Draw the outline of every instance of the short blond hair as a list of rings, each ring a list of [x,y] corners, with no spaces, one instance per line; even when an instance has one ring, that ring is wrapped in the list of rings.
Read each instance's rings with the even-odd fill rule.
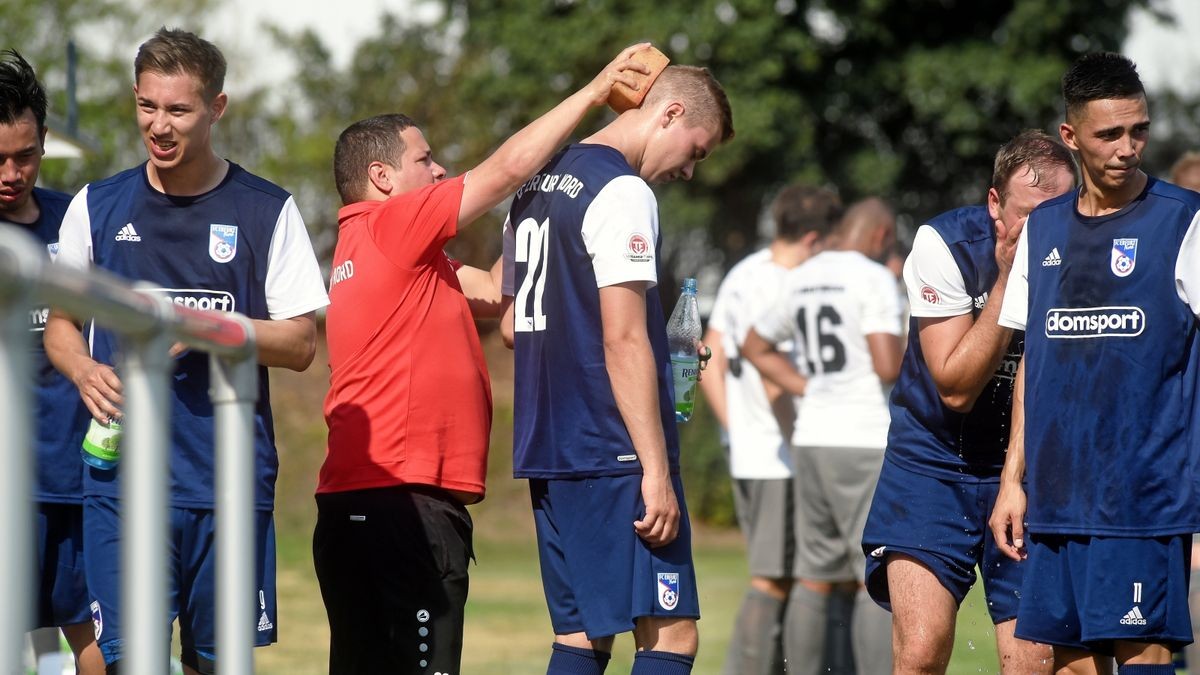
[[[707,68],[692,66],[670,65],[660,74],[647,94],[643,107],[652,107],[671,98],[677,98],[683,101],[689,113],[694,115],[684,115],[689,127],[707,123],[720,132],[720,141],[724,143],[734,137],[734,132],[731,107],[724,89]]]

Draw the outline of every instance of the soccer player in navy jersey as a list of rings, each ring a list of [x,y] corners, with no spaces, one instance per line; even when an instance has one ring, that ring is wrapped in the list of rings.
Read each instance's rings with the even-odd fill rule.
[[[1053,644],[1055,668],[1061,673],[1107,672],[1114,656],[1123,675],[1173,674],[1170,652],[1192,641],[1187,598],[1191,533],[1200,530],[1200,454],[1196,450],[1200,403],[1197,374],[1200,369],[1200,195],[1146,175],[1139,166],[1149,135],[1150,119],[1143,87],[1133,62],[1115,53],[1093,53],[1079,58],[1062,78],[1067,115],[1059,134],[1081,161],[1082,189],[1044,203],[1032,212],[1020,240],[999,323],[1026,332],[1026,350],[1014,389],[1012,433],[990,528],[1002,552],[1026,566],[1016,627],[1017,637]]]
[[[254,596],[244,598],[245,610],[256,618],[256,645],[272,644],[276,635],[273,500],[278,461],[274,443],[266,365],[304,371],[314,357],[316,340],[315,310],[328,303],[323,281],[302,219],[291,194],[217,155],[212,148],[212,129],[226,110],[224,57],[215,46],[191,33],[163,28],[140,47],[134,65],[137,120],[149,161],[83,188],[72,201],[62,222],[58,263],[80,269],[93,266],[156,286],[176,303],[197,308],[241,312],[253,321],[260,367],[258,400],[254,420],[256,468],[256,548]],[[188,673],[212,673],[215,666],[214,434],[207,354],[171,349],[177,361],[172,383],[169,512],[171,609],[181,624],[182,660]],[[87,576],[96,638],[110,672],[119,671],[123,641],[120,600],[120,466],[114,470],[89,467],[84,475],[84,533]],[[72,381],[95,420],[121,417],[121,377],[113,368],[120,345],[111,332],[97,329],[88,345],[70,318],[52,312],[44,339],[51,361]],[[173,616],[163,616],[164,640]]]
[[[637,647],[633,673],[689,673],[697,647],[698,600],[690,548],[690,531],[678,471],[679,449],[664,314],[656,289],[661,241],[656,200],[648,184],[690,178],[699,162],[733,135],[731,110],[723,90],[707,69],[669,65],[657,79],[640,107],[626,111],[593,136],[565,148],[518,190],[505,229],[504,295],[515,298],[510,308],[515,336],[514,474],[529,479],[538,540],[543,584],[555,635],[548,673],[602,673],[615,635],[632,629]]]
[[[82,466],[79,451],[88,416],[72,383],[57,372],[46,357],[40,341],[49,310],[40,307],[31,313],[31,329],[37,336],[33,354],[36,388],[36,481],[32,492],[37,504],[37,627],[60,626],[76,657],[78,671],[83,675],[103,673],[104,665],[94,639],[83,563],[82,508]],[[71,197],[67,194],[35,187],[45,147],[47,97],[32,67],[14,49],[0,53],[0,223],[28,230],[44,243],[51,258],[58,252],[58,229]]]
[[[1042,131],[1024,131],[998,150],[986,204],[962,207],[937,216],[919,228],[903,271],[911,312],[908,346],[890,403],[891,419],[884,462],[861,544],[867,556],[866,585],[874,600],[891,610],[895,672],[945,672],[952,653],[956,614],[980,567],[1002,665],[1008,672],[1046,672],[1049,649],[1013,638],[1021,569],[992,546],[986,532],[1007,441],[1008,413],[1013,375],[1022,352],[1023,336],[996,323],[1023,220],[1038,203],[1068,191],[1074,182],[1073,161],[1067,149]]]

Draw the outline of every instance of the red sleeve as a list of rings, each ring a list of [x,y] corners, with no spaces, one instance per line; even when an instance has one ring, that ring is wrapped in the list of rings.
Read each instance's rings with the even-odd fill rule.
[[[419,190],[394,197],[384,202],[375,215],[372,225],[372,236],[377,246],[391,262],[402,268],[411,269],[429,263],[434,255],[442,256],[442,247],[457,234],[458,218],[464,186],[464,177],[460,176],[430,185]]]

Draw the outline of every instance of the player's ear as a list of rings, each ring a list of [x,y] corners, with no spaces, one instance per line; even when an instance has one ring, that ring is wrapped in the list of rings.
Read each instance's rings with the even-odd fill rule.
[[[214,123],[222,117],[227,107],[227,95],[223,92],[222,92],[215,96],[210,104],[210,108],[212,123]]]
[[[1001,206],[1000,201],[1000,196],[997,190],[994,187],[989,189],[987,197],[987,205],[989,214],[993,220],[1000,220],[1000,210]]]
[[[370,183],[381,193],[385,195],[390,195],[393,189],[393,185],[389,168],[385,163],[378,161],[370,163],[367,168],[367,177]]]
[[[682,117],[686,110],[684,104],[679,101],[671,101],[663,110],[660,120],[662,128],[667,128],[673,123],[677,121]]]
[[[1076,133],[1072,125],[1065,121],[1059,127],[1060,136],[1064,144],[1070,149],[1077,152],[1079,149],[1076,140]]]

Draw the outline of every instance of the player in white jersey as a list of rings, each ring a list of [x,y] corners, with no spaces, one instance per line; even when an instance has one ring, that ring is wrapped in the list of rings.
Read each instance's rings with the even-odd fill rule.
[[[1200,670],[1200,534],[1194,534],[1192,546],[1189,603],[1189,608],[1192,626],[1193,641],[1186,649],[1186,661],[1190,670]],[[1200,192],[1200,151],[1187,151],[1180,156],[1171,167],[1170,182],[1187,189]]]
[[[788,274],[779,303],[755,321],[741,352],[767,378],[802,400],[793,435],[796,484],[800,523],[795,589],[803,589],[803,602],[829,595],[837,585],[857,584],[858,592],[851,629],[858,673],[890,673],[890,617],[871,601],[863,589],[864,557],[859,543],[885,449],[889,417],[883,388],[897,378],[902,353],[900,315],[894,275],[879,262],[895,241],[895,221],[868,217],[878,203],[852,208],[830,237],[828,248]],[[825,625],[821,614],[789,612],[785,650],[790,672],[819,672],[821,661],[813,656],[824,642]],[[794,363],[775,347],[789,338],[794,341]],[[794,589],[792,602],[801,602]]]
[[[831,190],[796,184],[782,189],[770,207],[776,235],[772,243],[735,264],[720,285],[703,341],[713,349],[709,375],[699,383],[729,440],[729,459],[738,522],[746,539],[751,580],[738,613],[724,671],[731,675],[782,672],[782,632],[785,606],[792,583],[795,543],[793,517],[792,465],[789,440],[795,415],[793,398],[776,385],[763,382],[756,369],[742,358],[739,349],[755,315],[774,300],[786,274],[813,254],[813,244],[841,217],[841,201]]]

